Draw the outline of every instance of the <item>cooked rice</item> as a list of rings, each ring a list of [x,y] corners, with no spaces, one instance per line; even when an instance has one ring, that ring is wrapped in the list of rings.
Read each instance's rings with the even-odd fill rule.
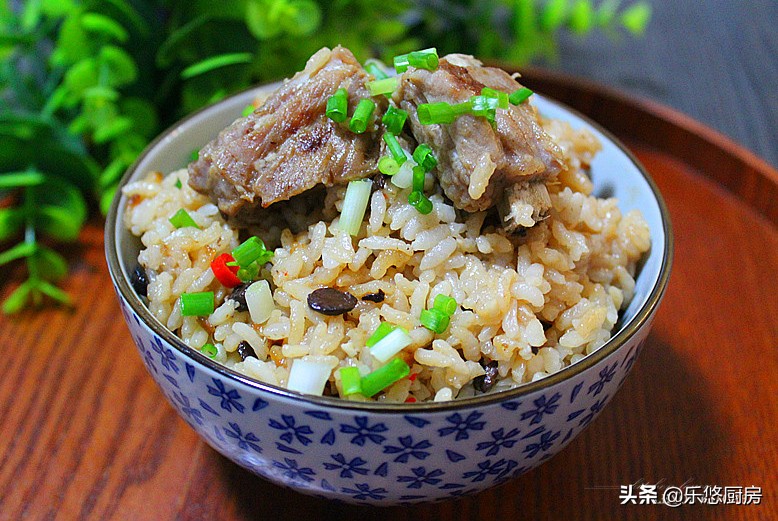
[[[252,232],[276,247],[272,267],[261,274],[271,282],[276,309],[264,324],[253,324],[247,312],[237,312],[229,293],[214,277],[209,264],[220,253],[229,252],[239,244],[239,232],[228,225],[208,198],[189,189],[185,169],[164,177],[158,172],[123,188],[129,200],[124,222],[143,243],[138,259],[149,275],[148,308],[157,319],[195,350],[210,342],[217,347],[217,361],[245,375],[276,386],[286,387],[292,361],[300,358],[329,364],[333,368],[325,394],[340,394],[339,366],[357,366],[363,375],[383,365],[371,356],[365,342],[383,320],[408,329],[414,342],[398,355],[408,362],[415,377],[401,380],[373,398],[382,402],[443,401],[475,394],[472,379],[485,373],[479,360],[498,360],[499,381],[492,391],[503,390],[550,375],[594,352],[609,339],[619,312],[632,299],[636,263],[650,246],[649,228],[637,210],[621,215],[615,199],[596,199],[586,169],[600,146],[593,134],[558,121],[545,121],[544,128],[564,150],[567,168],[549,188],[552,204],[550,216],[521,235],[508,235],[490,223],[486,212],[468,214],[455,210],[428,176],[427,191],[435,208],[425,216],[407,203],[408,192],[389,184],[373,193],[359,236],[351,238],[337,226],[346,187],[330,187],[312,224],[305,201],[282,206],[285,220],[303,231],[296,234],[275,222]],[[328,317],[309,309],[306,298],[311,291],[329,285],[359,297],[382,290],[387,297],[380,304],[362,300],[347,315]],[[454,297],[460,306],[443,335],[437,335],[420,325],[419,315],[441,293]],[[178,298],[183,292],[215,291],[217,308],[208,318],[182,317]],[[168,218],[184,207],[201,228],[174,228]],[[236,351],[242,341],[248,342],[257,354],[242,361]],[[359,394],[344,399],[368,400]]]

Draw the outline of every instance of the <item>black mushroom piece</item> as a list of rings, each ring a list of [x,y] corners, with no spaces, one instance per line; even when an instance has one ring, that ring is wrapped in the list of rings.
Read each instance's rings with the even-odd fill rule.
[[[475,390],[484,393],[490,391],[496,383],[498,378],[498,363],[495,359],[487,363],[484,358],[480,362],[486,373],[473,379],[473,386]]]
[[[142,297],[147,297],[147,290],[149,282],[148,280],[148,276],[145,270],[141,265],[137,265],[133,271],[130,276],[130,282],[133,288],[138,295]]]
[[[237,353],[240,357],[243,362],[249,357],[256,357],[256,353],[248,342],[242,340],[237,348]]]
[[[362,296],[361,299],[364,301],[368,301],[372,302],[377,303],[383,302],[385,298],[385,293],[381,288],[377,292],[373,293],[369,293]]]
[[[240,312],[247,311],[248,307],[246,301],[245,293],[250,284],[246,283],[237,286],[233,289],[232,293],[227,297],[227,299],[235,301],[236,305],[236,311]]]
[[[308,306],[315,311],[328,316],[337,316],[351,311],[357,304],[357,298],[349,293],[332,288],[320,288],[310,293],[307,298]]]

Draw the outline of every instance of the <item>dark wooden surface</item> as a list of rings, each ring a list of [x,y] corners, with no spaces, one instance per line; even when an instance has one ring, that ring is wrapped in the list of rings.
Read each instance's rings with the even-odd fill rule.
[[[573,104],[619,134],[654,176],[670,208],[676,239],[674,272],[650,336],[630,378],[599,419],[561,453],[537,469],[506,484],[476,496],[440,504],[384,509],[355,508],[302,496],[267,483],[225,460],[198,438],[166,402],[141,363],[115,302],[104,262],[101,223],[92,221],[68,255],[74,269],[64,288],[78,300],[74,311],[50,309],[0,320],[0,520],[35,519],[395,519],[444,520],[551,519],[778,519],[778,355],[775,348],[778,337],[778,226],[775,209],[778,186],[778,174],[753,155],[666,108],[636,103],[586,85],[536,73],[525,80]],[[619,506],[619,486],[639,482],[668,485],[759,486],[764,491],[761,506]],[[9,294],[18,276],[4,272],[0,298]]]

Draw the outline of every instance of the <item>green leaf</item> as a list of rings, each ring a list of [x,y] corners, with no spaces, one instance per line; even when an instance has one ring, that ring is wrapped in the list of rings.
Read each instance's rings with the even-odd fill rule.
[[[124,50],[115,46],[109,45],[104,47],[100,50],[99,61],[102,67],[108,67],[108,83],[113,86],[117,87],[129,84],[135,81],[137,77],[137,67],[132,57]]]
[[[106,188],[117,182],[121,177],[128,165],[122,158],[117,158],[112,161],[108,165],[100,175],[99,184],[100,188]]]
[[[574,32],[578,34],[586,34],[591,30],[594,20],[594,9],[591,0],[576,0],[572,6],[568,23],[569,28]]]
[[[18,208],[0,208],[0,243],[16,235],[21,229],[24,222],[24,218],[22,210]]]
[[[63,242],[71,242],[77,239],[80,231],[82,223],[72,217],[66,208],[55,206],[46,206],[38,209],[35,218],[35,227],[56,240]]]
[[[54,250],[39,245],[37,250],[33,255],[31,260],[37,264],[37,272],[41,277],[54,282],[61,280],[67,275],[68,269],[67,262],[63,256]]]
[[[101,196],[99,204],[101,213],[105,216],[107,214],[113,201],[115,195],[119,186],[115,185],[106,190]]]
[[[98,85],[99,81],[99,69],[96,60],[90,57],[82,59],[71,66],[67,71],[64,78],[63,83],[76,99],[81,99],[87,90]]]
[[[36,289],[53,299],[67,306],[72,306],[72,301],[69,295],[61,289],[44,280],[40,280],[35,285]]]
[[[158,120],[155,106],[150,102],[142,98],[134,97],[125,97],[120,100],[119,107],[121,114],[132,119],[134,132],[147,138],[153,137],[158,132]]]
[[[129,36],[127,32],[121,24],[109,17],[98,13],[90,12],[86,12],[81,15],[80,20],[81,25],[87,32],[97,33],[122,42],[126,42]]]
[[[80,11],[75,11],[64,19],[59,31],[56,45],[50,58],[51,64],[63,66],[70,65],[90,56],[95,45],[82,26],[80,20]]]
[[[58,18],[63,17],[76,9],[76,6],[73,0],[43,0],[41,3],[41,11],[50,18]]]
[[[321,12],[319,6],[314,2],[310,0],[293,0],[290,1],[284,14],[281,18],[281,25],[288,34],[295,36],[302,36],[310,34],[316,30],[319,26],[321,21]]]
[[[210,15],[203,15],[196,18],[171,33],[162,44],[156,54],[156,62],[158,67],[163,68],[169,67],[180,53],[188,44],[192,45],[195,43],[194,38],[194,34],[198,29],[215,18]]]
[[[546,32],[554,32],[563,24],[567,13],[568,0],[549,0],[544,6],[539,19],[539,23],[542,30]]]
[[[97,128],[93,135],[94,143],[102,144],[118,137],[132,129],[133,124],[133,120],[127,117],[119,116],[104,125]]]
[[[7,264],[13,261],[33,255],[37,249],[37,243],[21,242],[15,246],[1,253],[0,254],[0,266]]]
[[[28,0],[22,4],[23,6],[21,21],[22,28],[27,31],[30,31],[36,27],[40,21],[41,15],[41,0]]]
[[[621,21],[623,26],[634,35],[642,35],[644,32],[647,25],[651,18],[652,12],[651,6],[647,3],[643,2],[639,2],[632,5],[623,11],[621,17]]]
[[[21,187],[38,185],[44,182],[45,177],[41,172],[27,170],[29,171],[11,172],[0,173],[0,190],[4,190]]]
[[[181,76],[184,79],[188,79],[211,71],[223,67],[243,63],[251,63],[253,55],[250,53],[229,53],[208,58],[192,65],[182,71]]]
[[[42,185],[30,188],[36,209],[35,220],[35,226],[43,232],[57,240],[66,242],[76,240],[87,215],[87,206],[82,194],[75,186],[59,178],[49,177]]]
[[[5,314],[13,314],[22,310],[25,306],[28,300],[33,287],[32,281],[27,280],[14,290],[3,303],[2,310]]]
[[[266,40],[274,37],[281,33],[282,27],[279,21],[280,15],[280,11],[285,5],[285,1],[272,0],[268,1],[260,0],[251,0],[247,3],[245,20],[250,33],[260,40]]]

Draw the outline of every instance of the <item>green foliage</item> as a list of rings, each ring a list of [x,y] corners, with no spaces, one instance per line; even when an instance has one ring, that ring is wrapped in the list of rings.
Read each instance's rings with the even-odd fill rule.
[[[458,51],[522,64],[539,57],[553,56],[556,36],[563,30],[584,35],[597,28],[615,32],[618,27],[638,36],[650,20],[650,7],[641,0],[620,10],[619,0],[397,0],[390,2],[367,0],[241,0],[220,3],[209,0],[49,0],[7,1],[0,3],[0,255],[0,265],[25,261],[28,277],[6,300],[2,309],[9,314],[46,297],[69,304],[69,296],[52,284],[66,276],[66,259],[38,239],[45,236],[48,244],[76,240],[87,217],[89,204],[105,212],[113,199],[118,181],[153,136],[185,114],[258,82],[280,79],[302,68],[310,55],[323,46],[345,45],[362,61],[373,56],[390,62],[392,56],[425,47],[437,47],[441,55]]]

